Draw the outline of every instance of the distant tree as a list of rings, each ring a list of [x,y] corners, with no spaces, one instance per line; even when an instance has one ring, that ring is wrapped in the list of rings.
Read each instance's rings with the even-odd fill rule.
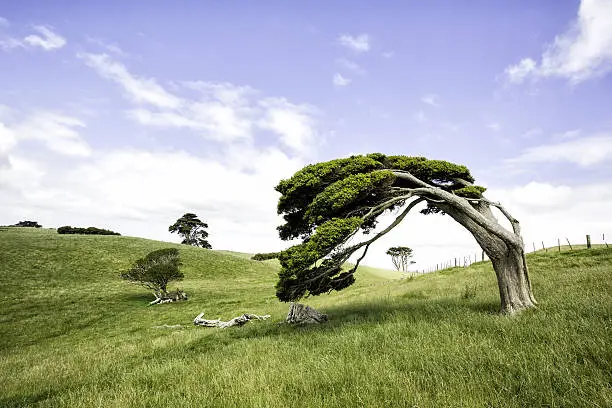
[[[208,249],[212,248],[210,244],[207,240],[208,234],[205,230],[209,226],[204,222],[202,222],[194,213],[186,213],[173,224],[169,228],[169,232],[174,233],[178,233],[183,239],[182,244],[190,245]]]
[[[413,255],[413,251],[410,247],[395,246],[397,247],[392,247],[387,250],[386,254],[391,256],[394,267],[399,271],[408,272],[408,266],[416,262],[410,260]]]
[[[168,283],[172,281],[179,281],[183,279],[184,275],[179,269],[182,264],[180,260],[178,248],[164,248],[150,253],[143,258],[137,260],[131,268],[120,275],[120,276],[131,283],[138,284],[152,290],[156,298],[151,304],[160,303],[165,303],[165,301],[170,301],[186,299],[184,292],[168,293],[167,288]]]
[[[33,221],[21,221],[12,226],[17,227],[27,227],[40,228],[43,226],[38,223],[39,222]]]
[[[258,253],[252,256],[251,258],[252,260],[261,261],[272,259],[275,259],[279,257],[280,252],[273,252],[269,253]]]
[[[120,236],[121,234],[110,230],[93,227],[86,227],[88,228],[66,226],[62,226],[57,229],[58,234],[74,234],[97,235],[115,235]]]

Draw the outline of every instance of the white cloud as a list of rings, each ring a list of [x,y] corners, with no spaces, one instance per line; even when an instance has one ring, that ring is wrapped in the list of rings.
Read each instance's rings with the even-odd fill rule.
[[[510,164],[526,164],[552,162],[567,162],[576,164],[583,167],[596,165],[612,159],[612,135],[605,134],[594,136],[557,143],[542,145],[528,148],[519,156],[506,161]]]
[[[315,121],[313,117],[319,112],[314,107],[307,105],[298,105],[291,103],[283,98],[266,98],[260,102],[260,106],[264,108],[265,112],[258,125],[264,129],[271,130],[280,136],[280,141],[286,146],[292,149],[294,152],[308,154],[312,149],[316,140]]]
[[[334,86],[339,87],[343,87],[349,85],[352,81],[352,80],[343,76],[339,73],[335,73],[333,77],[333,82]]]
[[[421,101],[426,104],[436,107],[440,107],[441,106],[438,100],[439,99],[438,95],[434,94],[427,94],[421,97]]]
[[[383,58],[389,59],[390,58],[394,57],[395,53],[394,51],[386,51],[388,52],[384,52],[381,54]]]
[[[507,188],[492,188],[486,192],[487,197],[495,201],[500,201],[521,223],[524,239],[529,251],[533,250],[532,244],[536,243],[536,248],[541,248],[541,241],[547,247],[555,247],[559,238],[564,245],[565,238],[569,238],[571,243],[585,243],[585,234],[591,234],[595,243],[601,243],[600,237],[604,232],[608,237],[612,236],[612,219],[609,215],[609,204],[612,200],[612,183],[592,183],[572,186],[550,183],[530,182],[524,185]]]
[[[239,86],[229,83],[216,83],[200,81],[183,81],[174,85],[177,91],[196,91],[196,97],[180,96],[169,91],[157,83],[155,79],[138,77],[130,73],[124,65],[117,62],[105,54],[83,54],[82,58],[103,77],[121,85],[132,103],[152,105],[154,109],[139,107],[127,110],[126,115],[142,125],[163,128],[180,128],[192,130],[209,139],[224,143],[245,142],[253,142],[256,131],[267,130],[278,136],[281,143],[295,153],[306,154],[315,143],[317,108],[304,104],[294,104],[283,98],[261,98],[258,91],[248,86]]]
[[[345,58],[340,58],[336,60],[336,64],[337,64],[341,67],[354,72],[362,75],[366,73],[365,69],[364,69],[358,64],[353,61],[349,60]]]
[[[211,241],[215,248],[253,252],[272,251],[288,245],[279,240],[275,228],[280,222],[275,210],[278,196],[273,187],[282,179],[289,176],[305,164],[298,159],[292,159],[275,148],[228,151],[224,157],[212,159],[200,158],[182,151],[168,152],[151,152],[139,150],[118,150],[97,153],[89,162],[68,168],[60,168],[42,163],[36,165],[22,158],[15,159],[12,172],[0,174],[0,224],[12,223],[26,216],[31,216],[46,226],[77,225],[107,227],[125,234],[163,240],[178,240],[167,231],[168,226],[186,211],[195,212],[208,223]],[[198,176],[195,189],[193,176]],[[243,171],[246,165],[250,171]]]
[[[89,156],[91,153],[91,149],[87,143],[83,140],[78,130],[86,127],[86,124],[78,118],[71,117],[48,111],[40,111],[32,114],[20,122],[15,123],[8,127],[0,122],[0,135],[4,141],[0,145],[0,157],[3,149],[6,156],[9,150],[15,147],[19,141],[26,140],[35,140],[43,143],[49,150],[63,155],[72,156]]]
[[[339,37],[338,41],[341,45],[359,53],[366,52],[370,50],[370,38],[368,34],[362,34],[354,36],[348,34],[344,34]]]
[[[63,47],[66,43],[66,39],[55,33],[49,28],[45,26],[33,26],[33,29],[43,36],[33,34],[28,36],[24,38],[24,42],[29,45],[35,47],[40,47],[47,51],[55,50]]]
[[[606,74],[612,70],[612,0],[581,0],[577,18],[566,32],[556,37],[543,53],[539,64],[531,58],[524,58],[518,64],[506,68],[505,73],[510,82],[520,83],[529,78],[534,79],[550,77],[557,77],[567,79],[575,83]]]
[[[10,25],[10,24],[9,20],[5,18],[0,16],[0,27],[9,27]]]
[[[136,103],[149,104],[161,108],[178,108],[182,101],[174,95],[168,92],[152,78],[144,78],[131,75],[124,65],[114,60],[107,54],[85,54],[78,55],[87,65],[95,70],[100,75],[105,78],[113,81],[122,86],[128,97]]]
[[[510,82],[515,83],[522,83],[526,77],[532,74],[537,71],[537,64],[533,59],[529,58],[524,58],[517,64],[506,68],[505,72]]]

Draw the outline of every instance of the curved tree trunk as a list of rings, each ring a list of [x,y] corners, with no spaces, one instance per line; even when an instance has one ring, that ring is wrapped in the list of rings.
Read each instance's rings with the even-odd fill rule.
[[[516,220],[512,219],[513,227],[512,239],[493,234],[491,231],[476,223],[473,218],[456,209],[446,205],[439,206],[456,221],[466,228],[474,237],[482,249],[491,260],[497,279],[501,304],[501,314],[512,314],[530,308],[535,307],[537,303],[533,294],[528,272],[520,229]],[[477,204],[473,207],[487,219],[489,223],[499,225],[488,205],[482,204]]]
[[[537,303],[533,295],[528,273],[528,269],[526,264],[524,251],[519,251],[509,248],[507,252],[504,256],[491,258],[492,264],[496,274],[500,294],[501,306],[501,312],[505,314],[512,314],[528,308],[534,307]]]

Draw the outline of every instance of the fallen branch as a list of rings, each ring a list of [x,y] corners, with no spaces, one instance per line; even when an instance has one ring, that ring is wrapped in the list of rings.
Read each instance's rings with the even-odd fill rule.
[[[148,304],[150,305],[161,304],[179,301],[187,300],[188,298],[187,294],[183,291],[177,290],[176,292],[172,292],[164,294],[155,293],[156,299]]]
[[[193,321],[194,325],[198,325],[208,327],[215,327],[224,328],[236,326],[241,326],[251,320],[264,320],[268,319],[271,315],[258,316],[258,315],[246,313],[240,316],[234,318],[228,321],[222,321],[219,319],[211,320],[207,319],[203,319],[204,312],[202,312]]]

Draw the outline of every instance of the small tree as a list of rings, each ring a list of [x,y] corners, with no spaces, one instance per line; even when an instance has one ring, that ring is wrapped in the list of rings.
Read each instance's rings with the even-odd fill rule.
[[[410,260],[413,255],[413,250],[408,247],[396,246],[398,247],[392,247],[387,250],[386,254],[391,256],[394,267],[399,271],[408,272],[408,266],[416,262]]]
[[[178,233],[183,239],[182,244],[190,245],[208,249],[212,248],[210,244],[207,240],[208,234],[205,230],[209,226],[203,222],[193,213],[186,213],[173,224],[169,228],[169,232],[174,233]]]
[[[177,290],[176,294],[168,294],[167,289],[168,282],[181,280],[185,275],[178,269],[182,264],[179,257],[179,251],[175,248],[166,248],[151,252],[144,258],[138,259],[130,269],[120,274],[122,278],[132,283],[141,285],[153,291],[156,299],[152,304],[168,301],[186,299],[184,293]]]

